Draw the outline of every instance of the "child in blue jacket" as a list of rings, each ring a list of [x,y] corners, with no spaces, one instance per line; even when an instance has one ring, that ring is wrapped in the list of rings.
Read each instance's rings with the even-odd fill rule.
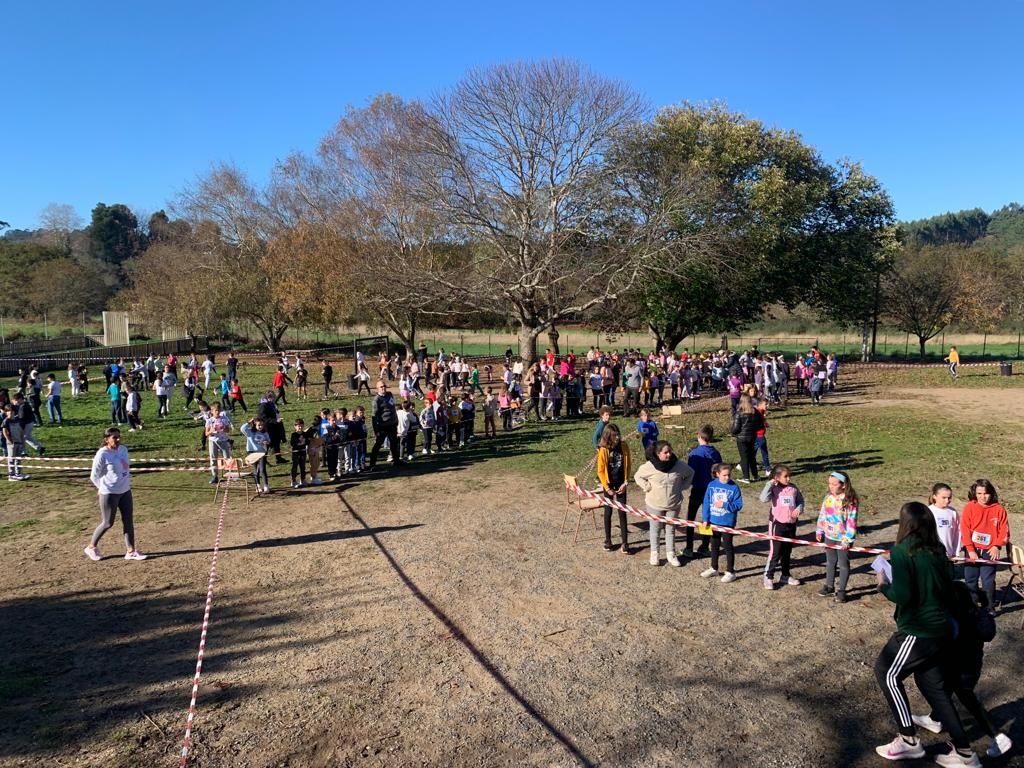
[[[640,417],[637,426],[637,431],[641,437],[643,448],[645,452],[658,441],[659,433],[658,427],[655,421],[650,418],[650,414],[648,408],[642,408],[639,415]]]
[[[737,522],[738,514],[743,505],[740,489],[731,479],[731,465],[724,463],[717,463],[712,470],[714,478],[708,486],[705,493],[702,512],[702,519],[705,524],[734,528]],[[726,559],[726,570],[720,581],[724,583],[730,583],[736,580],[734,565],[733,534],[715,530],[712,534],[711,549],[711,567],[700,573],[703,578],[718,576],[719,554],[720,548],[724,548]]]

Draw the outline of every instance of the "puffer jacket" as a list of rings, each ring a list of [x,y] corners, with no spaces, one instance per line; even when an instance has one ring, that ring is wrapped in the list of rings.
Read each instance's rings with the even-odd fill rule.
[[[753,414],[743,414],[738,411],[733,418],[731,430],[732,435],[739,441],[748,442],[754,442],[758,431],[764,429],[764,418],[761,413],[755,410]]]
[[[668,472],[659,471],[652,462],[648,461],[641,465],[633,478],[645,495],[645,503],[650,507],[663,510],[678,510],[681,506],[684,492],[691,487],[694,473],[685,461],[677,460]]]

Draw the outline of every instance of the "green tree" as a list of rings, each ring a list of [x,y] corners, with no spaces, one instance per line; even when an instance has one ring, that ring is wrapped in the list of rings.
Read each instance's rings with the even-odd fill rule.
[[[1009,248],[1013,246],[1024,246],[1024,206],[1015,202],[1007,205],[994,212],[991,216],[986,234],[1000,242],[1004,247]]]
[[[839,278],[850,274],[851,267],[874,263],[882,236],[892,224],[892,205],[877,181],[850,162],[830,167],[794,133],[771,128],[720,105],[684,105],[660,111],[653,122],[621,135],[613,163],[626,168],[622,185],[634,207],[632,217],[648,220],[665,211],[671,225],[661,232],[665,269],[649,268],[640,294],[648,325],[659,343],[671,348],[691,333],[735,330],[757,318],[767,304],[805,302],[828,309],[851,288]],[[861,319],[868,310],[843,303],[842,308]]]
[[[93,256],[101,261],[118,266],[142,252],[145,247],[145,241],[135,214],[125,205],[119,203],[109,206],[99,202],[92,211],[92,216],[89,228]]]

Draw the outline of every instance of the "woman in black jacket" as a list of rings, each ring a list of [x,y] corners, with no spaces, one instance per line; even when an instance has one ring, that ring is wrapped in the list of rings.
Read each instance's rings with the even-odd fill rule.
[[[749,395],[744,394],[740,397],[738,406],[732,422],[731,433],[735,437],[740,459],[741,476],[739,482],[747,484],[756,479],[755,441],[757,432],[763,427],[764,419],[760,412],[754,407],[753,402]]]

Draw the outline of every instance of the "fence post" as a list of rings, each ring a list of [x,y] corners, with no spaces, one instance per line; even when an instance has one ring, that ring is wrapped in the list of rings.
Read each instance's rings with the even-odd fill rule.
[[[843,338],[843,350],[842,355],[845,359],[846,353],[846,336],[844,333]]]
[[[906,334],[905,355],[905,359],[910,357],[909,356],[909,333]]]
[[[987,343],[987,331],[985,331],[983,337],[983,342],[982,357],[984,357],[986,353]]]
[[[1018,360],[1021,356],[1021,332],[1019,328],[1018,335],[1018,341],[1017,354],[1016,356]]]
[[[883,348],[884,352],[887,356],[887,332],[884,337]]]
[[[492,334],[488,333],[488,357],[492,357],[491,342],[491,335]]]

